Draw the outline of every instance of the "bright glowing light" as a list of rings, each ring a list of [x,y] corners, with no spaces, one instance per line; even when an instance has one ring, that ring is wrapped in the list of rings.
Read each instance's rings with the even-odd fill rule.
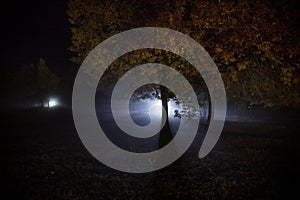
[[[149,114],[150,112],[156,117],[161,117],[162,115],[162,109],[163,109],[161,100],[154,100],[149,101]],[[175,109],[176,110],[180,113],[182,110],[182,105],[180,104],[176,104],[174,100],[172,100],[172,99],[168,101],[168,115],[169,117],[173,117],[175,113]]]
[[[49,107],[54,107],[58,105],[58,100],[54,98],[50,98],[49,101],[49,105],[48,103]]]
[[[156,116],[157,117],[161,117],[162,113],[162,108],[161,101],[156,101],[153,103],[152,104],[149,109],[149,113],[150,112]]]
[[[153,105],[152,105],[149,110],[151,111],[149,112],[151,112],[157,116],[160,116],[162,112],[162,106],[157,104]]]

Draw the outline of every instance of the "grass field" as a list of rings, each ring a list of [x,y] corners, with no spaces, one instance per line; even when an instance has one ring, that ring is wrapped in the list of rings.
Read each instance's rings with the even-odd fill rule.
[[[296,126],[279,126],[268,124],[238,123],[227,123],[220,139],[211,153],[203,159],[199,159],[193,154],[187,154],[171,165],[159,171],[143,174],[132,174],[119,172],[105,166],[92,157],[84,147],[79,139],[72,120],[71,111],[53,110],[51,111],[37,111],[10,113],[3,113],[5,118],[1,133],[1,174],[2,188],[9,199],[17,198],[22,199],[284,199],[288,199],[298,193],[299,173],[300,166],[298,161],[300,157],[299,135]]]

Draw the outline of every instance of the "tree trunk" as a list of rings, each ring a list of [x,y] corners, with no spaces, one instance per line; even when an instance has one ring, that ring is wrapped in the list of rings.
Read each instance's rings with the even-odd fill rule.
[[[171,131],[169,123],[168,114],[168,93],[167,88],[164,87],[160,87],[161,92],[161,96],[162,106],[165,110],[167,115],[166,117],[166,121],[163,127],[160,132],[159,144],[159,148],[160,148],[164,146],[169,142],[171,141],[173,137]]]
[[[170,199],[173,197],[172,195],[174,191],[172,190],[175,188],[170,188],[170,185],[164,180],[167,179],[174,179],[175,182],[179,182],[185,175],[184,164],[183,158],[180,158],[177,160],[169,166],[154,173],[154,191],[153,195],[155,199]],[[170,142],[173,138],[170,127],[169,122],[168,116],[167,115],[166,120],[164,126],[160,132],[159,143],[159,148],[161,148]],[[162,106],[166,111],[168,114],[168,92],[166,88],[164,87],[160,87],[161,92],[161,96]],[[176,178],[172,175],[176,174]]]
[[[39,99],[41,106],[40,104],[41,108],[44,108],[44,99],[43,98],[39,98],[40,100]]]

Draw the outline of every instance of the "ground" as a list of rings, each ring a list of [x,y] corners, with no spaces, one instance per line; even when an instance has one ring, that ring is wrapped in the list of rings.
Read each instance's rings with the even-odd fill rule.
[[[143,174],[132,174],[119,172],[105,166],[92,157],[83,146],[78,136],[72,120],[71,110],[63,109],[46,110],[42,111],[3,112],[4,122],[1,133],[1,174],[2,188],[8,197],[22,199],[281,199],[291,197],[298,192],[299,166],[298,162],[299,154],[299,135],[297,131],[297,126],[289,126],[261,123],[227,123],[220,139],[211,153],[203,159],[198,159],[192,152],[188,153],[171,165],[159,171]]]

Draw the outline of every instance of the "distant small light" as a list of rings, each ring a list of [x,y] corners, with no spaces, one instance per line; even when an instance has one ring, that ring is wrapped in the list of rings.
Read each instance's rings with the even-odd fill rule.
[[[49,107],[53,107],[58,106],[58,100],[54,98],[50,98],[49,101]]]

